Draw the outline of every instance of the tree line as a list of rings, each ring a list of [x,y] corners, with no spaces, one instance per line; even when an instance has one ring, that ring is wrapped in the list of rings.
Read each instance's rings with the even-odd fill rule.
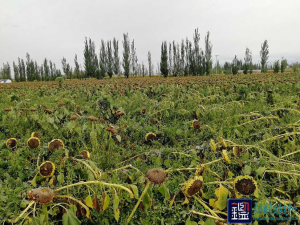
[[[134,38],[131,42],[127,33],[123,35],[122,45],[123,50],[121,59],[119,53],[119,41],[115,38],[107,41],[101,40],[99,52],[97,54],[95,43],[91,38],[85,38],[83,54],[84,58],[83,67],[79,64],[77,55],[74,56],[74,68],[67,61],[65,57],[61,60],[63,74],[52,61],[45,58],[42,64],[38,65],[36,61],[32,60],[28,52],[25,60],[18,58],[17,63],[13,62],[14,79],[18,82],[23,81],[50,81],[54,80],[58,77],[64,76],[68,79],[76,79],[93,78],[102,79],[107,76],[111,78],[114,76],[123,75],[127,78],[131,76],[143,76],[156,74],[160,74],[165,77],[170,76],[204,75],[217,74],[237,74],[239,70],[243,70],[244,74],[252,74],[254,70],[261,69],[261,72],[266,72],[270,69],[273,69],[275,73],[284,72],[288,64],[286,59],[276,60],[273,65],[268,65],[269,49],[268,41],[266,39],[261,46],[260,56],[261,58],[260,62],[256,64],[252,62],[252,53],[248,47],[246,48],[244,60],[238,59],[236,55],[231,62],[225,62],[222,67],[217,60],[213,69],[212,50],[213,46],[210,40],[210,32],[207,33],[204,39],[204,50],[200,46],[200,34],[197,28],[195,29],[192,40],[187,39],[182,39],[180,43],[163,41],[161,45],[161,54],[160,63],[157,64],[157,69],[154,73],[154,65],[152,62],[151,51],[147,52],[148,65],[138,62]],[[0,79],[12,79],[11,67],[8,62],[0,69]],[[298,68],[299,64],[295,63],[291,66],[295,72]]]

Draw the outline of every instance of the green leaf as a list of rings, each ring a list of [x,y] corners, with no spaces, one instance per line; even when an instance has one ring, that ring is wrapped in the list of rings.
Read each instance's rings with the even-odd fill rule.
[[[102,202],[101,205],[102,211],[105,211],[108,207],[110,201],[110,197],[109,196],[106,192],[103,192],[102,198]]]
[[[113,209],[114,211],[118,208],[120,200],[119,199],[118,195],[116,194],[115,194],[113,202]]]
[[[77,218],[75,214],[76,214],[76,210],[74,213],[74,210],[68,209],[70,210],[66,210],[68,211],[64,214],[63,215],[62,219],[63,225],[80,225],[81,223],[78,218]]]
[[[130,185],[130,188],[133,193],[135,198],[138,199],[139,198],[138,189],[136,185]]]
[[[146,193],[143,198],[142,201],[145,208],[146,210],[149,206],[150,208],[150,201],[151,201],[150,197],[148,193]]]
[[[214,220],[210,218],[205,221],[205,225],[216,225]]]
[[[252,169],[249,165],[245,165],[244,170],[244,174],[246,175],[250,175],[252,171]]]
[[[266,168],[264,167],[259,167],[256,171],[256,173],[260,176],[262,176],[266,170]]]
[[[57,177],[57,179],[60,184],[64,183],[64,176],[61,172]]]
[[[117,222],[119,221],[120,213],[120,211],[118,207],[115,211],[114,209],[114,216]]]
[[[185,223],[185,225],[197,225],[197,222],[191,221],[190,218],[188,218]]]
[[[120,142],[121,142],[121,136],[120,135],[116,135],[117,140]]]
[[[165,201],[169,200],[170,199],[170,195],[169,190],[165,185],[163,185],[158,188],[158,189],[161,194],[165,197]]]
[[[93,208],[93,201],[91,195],[89,195],[85,198],[85,202],[88,207]]]
[[[215,193],[218,198],[216,202],[215,200],[213,207],[217,209],[222,211],[224,209],[227,207],[227,198],[229,194],[229,192],[227,188],[222,185],[220,185],[220,187],[215,190]],[[212,202],[213,201],[209,202],[212,203]]]

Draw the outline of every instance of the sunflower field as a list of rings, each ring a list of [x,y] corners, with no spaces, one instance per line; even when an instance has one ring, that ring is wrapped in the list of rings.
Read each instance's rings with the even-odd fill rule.
[[[227,198],[251,198],[254,205],[266,204],[279,205],[283,211],[286,206],[300,207],[300,82],[300,73],[265,74],[229,76],[220,75],[167,78],[156,77],[124,79],[120,78],[100,80],[68,80],[56,82],[25,82],[0,85],[0,224],[60,224],[67,225],[90,224],[155,224],[218,225],[227,223]],[[253,221],[254,224],[279,224],[275,221]],[[295,210],[288,216],[300,218],[300,214]],[[262,216],[277,216],[270,213]],[[288,221],[282,224],[294,224]]]

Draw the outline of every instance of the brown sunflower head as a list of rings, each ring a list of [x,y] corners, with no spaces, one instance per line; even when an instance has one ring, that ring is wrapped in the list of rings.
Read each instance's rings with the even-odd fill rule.
[[[58,139],[55,139],[51,141],[48,145],[48,150],[52,153],[59,149],[65,150],[64,149],[64,142],[63,144],[62,140]]]
[[[76,120],[77,118],[77,116],[76,115],[72,115],[70,119],[71,120]]]
[[[60,101],[59,104],[59,106],[64,106],[66,104],[62,101]]]
[[[141,115],[145,115],[146,113],[146,109],[147,108],[143,107],[140,112]]]
[[[117,110],[115,116],[117,117],[119,117],[125,114],[124,113],[122,110]]]
[[[98,121],[98,118],[93,116],[90,116],[87,118],[91,121]]]
[[[201,176],[195,176],[195,177],[191,179],[185,184],[184,193],[186,196],[190,197],[196,194],[202,189],[204,185],[203,181],[203,177]]]
[[[27,193],[27,198],[34,201],[39,204],[44,205],[51,203],[53,199],[56,195],[55,191],[47,187],[41,187],[39,188],[33,189]]]
[[[6,142],[6,146],[11,148],[15,148],[17,146],[18,142],[16,138],[9,138]]]
[[[76,105],[77,110],[78,109],[81,109],[81,106],[80,105]]]
[[[43,177],[45,178],[53,176],[53,175],[55,171],[55,164],[50,161],[45,161],[47,162],[42,163],[39,168],[39,174]]]
[[[12,111],[12,108],[10,107],[6,107],[5,106],[4,111],[9,112],[7,111]]]
[[[195,130],[197,130],[201,128],[201,124],[198,120],[194,120],[196,121],[193,121],[192,126]]]
[[[47,114],[52,114],[53,113],[50,109],[46,109],[43,111]]]
[[[107,130],[107,131],[113,134],[117,133],[117,130],[112,127],[109,127],[105,129]]]
[[[33,112],[37,111],[37,109],[35,108],[30,108],[30,111]]]
[[[84,159],[90,159],[90,152],[85,150],[83,151],[81,151],[80,154]]]
[[[254,177],[248,176],[238,176],[240,177],[236,177],[233,184],[234,186],[234,190],[235,190],[237,195],[244,195],[248,196],[253,194],[256,191],[257,187],[257,182],[252,178]]]
[[[151,132],[149,133],[147,133],[145,137],[145,140],[148,142],[156,138],[157,135],[155,133]]]
[[[31,137],[35,137],[39,139],[41,138],[41,135],[37,132],[33,132],[31,135]]]
[[[167,174],[164,170],[160,169],[152,169],[148,170],[145,176],[153,183],[156,184],[160,184],[164,183],[165,179],[166,181]]]
[[[105,120],[102,118],[101,118],[98,120],[102,123],[105,123]]]
[[[40,142],[39,138],[33,137],[32,137],[28,139],[27,144],[30,149],[36,149],[40,146]]]

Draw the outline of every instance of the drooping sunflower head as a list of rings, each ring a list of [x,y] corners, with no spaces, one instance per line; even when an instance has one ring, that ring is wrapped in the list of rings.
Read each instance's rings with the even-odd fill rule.
[[[81,151],[80,154],[84,159],[90,159],[90,152],[85,150],[83,151]]]
[[[195,174],[197,176],[201,176],[203,174],[205,167],[205,166],[200,164],[200,165],[196,171]]]
[[[222,150],[222,155],[224,159],[227,164],[231,164],[231,161],[228,155],[228,154],[227,150]]]
[[[53,176],[53,175],[55,171],[55,165],[54,163],[50,161],[47,161],[43,163],[39,166],[39,173],[42,177],[47,178]]]
[[[258,188],[257,183],[254,179],[253,177],[247,175],[245,176],[240,176],[236,177],[233,183],[235,193],[238,197],[243,196],[248,196],[253,194],[257,189]]]
[[[117,110],[115,116],[115,117],[119,117],[125,114],[124,113],[122,110]]]
[[[47,114],[52,114],[53,112],[49,109],[44,109],[44,112]]]
[[[39,204],[44,205],[51,203],[53,199],[56,195],[55,191],[47,187],[41,187],[39,188],[33,189],[27,193],[27,198],[34,201]]]
[[[196,121],[193,121],[192,126],[195,130],[197,130],[201,128],[201,124],[198,120],[194,120]]]
[[[238,146],[234,146],[233,148],[233,152],[234,156],[238,158],[239,156],[240,158],[240,154],[241,152],[244,153],[246,152],[246,150]]]
[[[62,140],[58,139],[55,139],[51,141],[48,145],[48,150],[52,153],[59,149],[65,150],[64,149],[64,144]]]
[[[216,153],[217,148],[215,143],[213,139],[210,139],[210,147],[212,152],[215,153]]]
[[[223,148],[227,148],[227,145],[225,141],[222,137],[219,137],[219,142]]]
[[[141,115],[145,115],[146,113],[146,109],[147,108],[143,107],[140,112]]]
[[[33,137],[32,137],[28,139],[27,144],[30,149],[36,149],[40,146],[40,142],[39,138]]]
[[[153,183],[156,184],[160,184],[164,183],[165,179],[166,181],[167,174],[164,170],[160,169],[152,169],[148,170],[145,176]]]
[[[6,142],[6,146],[11,148],[15,148],[17,146],[18,142],[16,138],[9,138]]]
[[[98,118],[93,116],[89,116],[88,119],[88,120],[93,121],[93,122],[98,121]]]
[[[77,116],[76,115],[72,115],[70,118],[70,120],[76,120],[77,118]]]
[[[201,176],[195,176],[186,183],[184,189],[184,193],[187,197],[191,197],[196,194],[202,189],[204,185],[203,181],[203,177]]]
[[[154,139],[154,137],[155,139],[157,135],[155,133],[151,132],[149,133],[147,133],[145,137],[145,140],[148,142]]]
[[[41,135],[37,132],[33,132],[31,135],[31,137],[35,137],[39,139],[41,138]]]

